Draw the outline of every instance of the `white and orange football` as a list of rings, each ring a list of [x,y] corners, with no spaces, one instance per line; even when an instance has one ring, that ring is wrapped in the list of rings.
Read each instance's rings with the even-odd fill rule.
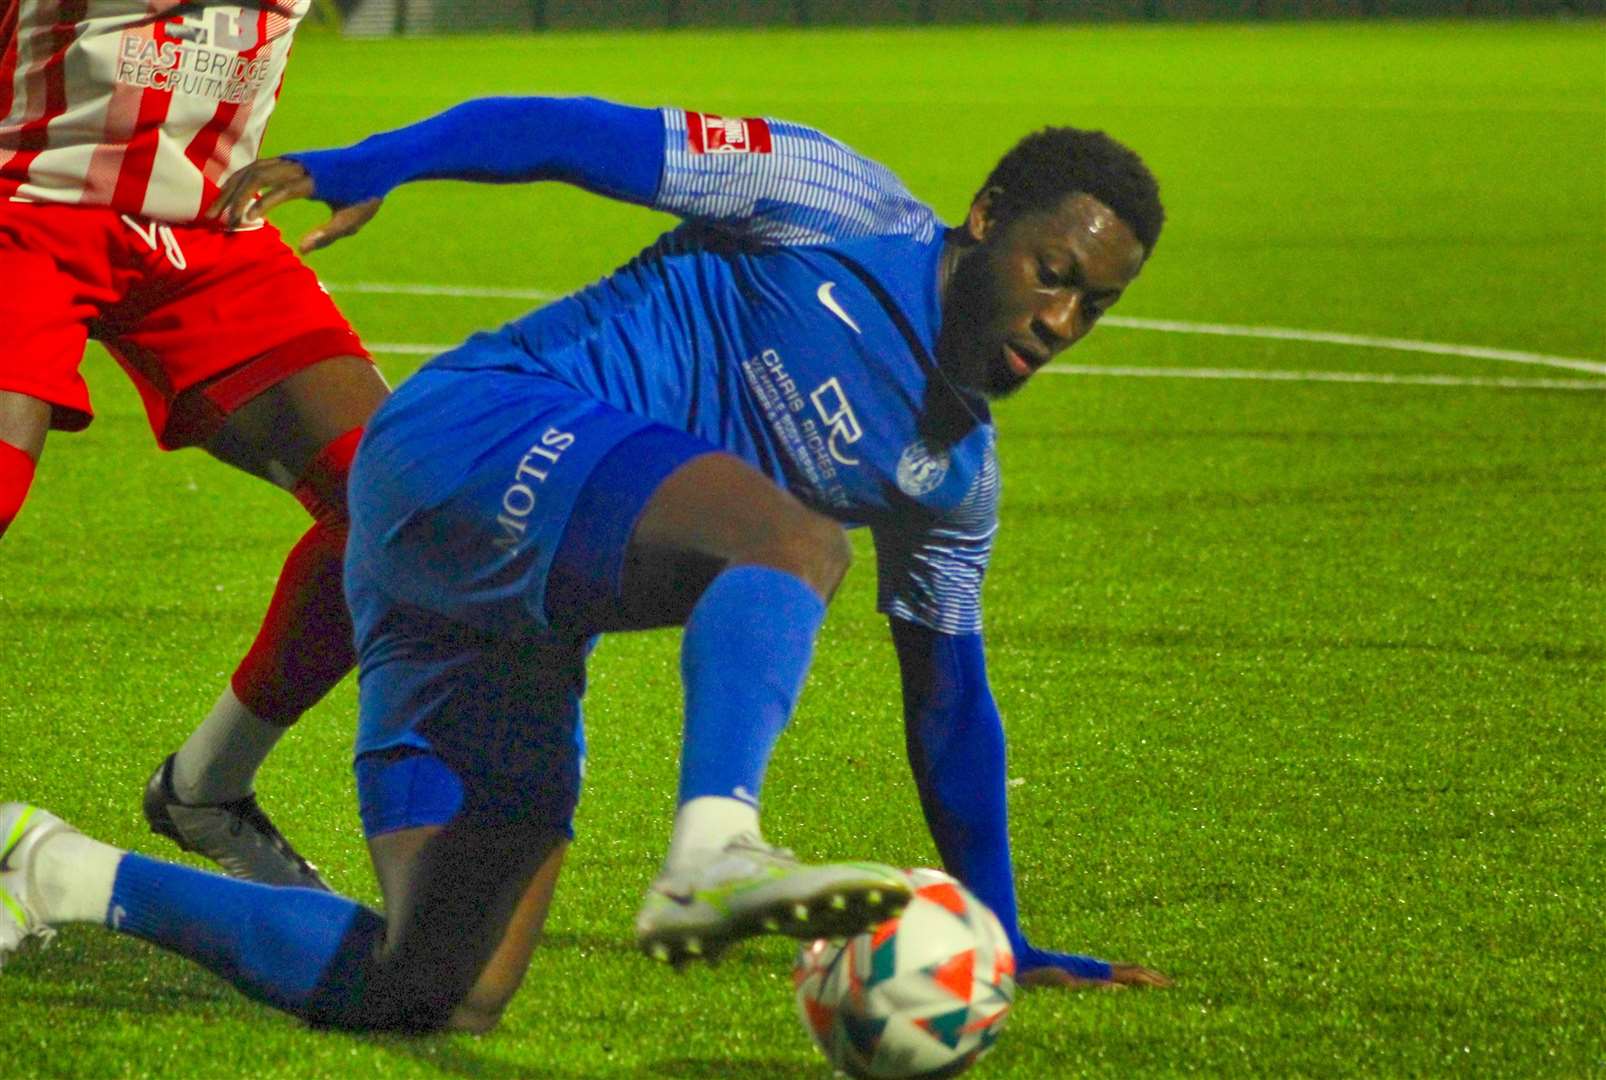
[[[819,940],[801,948],[794,970],[797,1006],[804,1025],[832,1065],[851,1076],[891,1080],[956,1076],[985,1054],[995,1042],[1015,996],[1015,958],[1005,932],[994,914],[953,878],[937,870],[921,868],[907,872],[914,895],[903,913],[843,943]]]

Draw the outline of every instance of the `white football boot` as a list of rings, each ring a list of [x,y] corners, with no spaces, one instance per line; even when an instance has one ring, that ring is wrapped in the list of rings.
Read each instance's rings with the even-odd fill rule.
[[[650,888],[635,922],[638,946],[651,957],[679,967],[694,959],[716,960],[732,943],[761,934],[780,934],[802,940],[852,936],[900,912],[911,896],[909,883],[898,869],[880,863],[858,862],[809,865],[798,862],[791,851],[771,846],[754,836],[742,835],[709,854],[705,860],[659,877]]]
[[[0,803],[0,966],[30,940],[37,940],[42,948],[55,936],[55,931],[45,923],[41,902],[32,880],[32,862],[41,840],[59,833],[76,831],[50,813],[22,803]]]

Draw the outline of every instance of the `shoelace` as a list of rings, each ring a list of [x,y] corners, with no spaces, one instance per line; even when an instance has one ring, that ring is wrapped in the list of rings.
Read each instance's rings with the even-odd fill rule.
[[[27,920],[19,924],[22,931],[18,944],[34,939],[38,940],[41,948],[46,946],[56,937],[56,929],[30,915],[33,925],[29,925]],[[15,896],[4,890],[0,890],[11,902],[4,906],[8,908],[13,904],[24,912],[29,912],[22,896]],[[0,910],[0,917],[14,920],[15,916],[8,910]]]
[[[726,850],[735,849],[797,862],[794,850],[769,844],[755,837],[743,835],[734,839],[726,845]]]

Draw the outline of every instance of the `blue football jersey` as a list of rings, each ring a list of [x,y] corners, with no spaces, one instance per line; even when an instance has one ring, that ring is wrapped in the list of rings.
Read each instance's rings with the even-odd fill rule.
[[[991,419],[983,400],[953,388],[935,367],[934,348],[939,325],[938,264],[946,228],[888,169],[814,129],[773,119],[721,117],[666,108],[663,116],[664,170],[653,205],[684,221],[614,274],[504,328],[527,369],[562,381],[625,410],[686,430],[746,460],[812,507],[849,526],[871,527],[879,558],[879,610],[948,634],[979,632],[981,584],[997,522],[999,478]],[[434,361],[441,367],[475,367],[475,351],[465,349]]]

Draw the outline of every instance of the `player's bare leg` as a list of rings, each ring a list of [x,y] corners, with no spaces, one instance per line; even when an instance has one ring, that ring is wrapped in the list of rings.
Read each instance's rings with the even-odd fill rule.
[[[628,622],[634,626],[687,624],[682,663],[687,693],[687,727],[682,756],[681,802],[665,864],[637,917],[637,941],[650,956],[678,965],[693,958],[715,958],[733,942],[758,933],[780,933],[802,938],[852,934],[900,909],[908,896],[908,884],[892,866],[859,862],[807,865],[761,840],[757,789],[769,748],[791,712],[785,691],[758,697],[746,716],[721,716],[728,706],[708,699],[734,691],[708,654],[723,652],[720,642],[756,642],[764,655],[742,676],[754,682],[800,683],[812,646],[812,629],[796,633],[792,622],[815,624],[847,571],[852,553],[840,526],[807,508],[742,461],[730,455],[708,454],[681,465],[653,494],[635,528],[622,572],[621,595]],[[752,627],[716,626],[715,618],[731,623],[743,605],[758,605]],[[747,757],[747,771],[729,768],[725,759]],[[778,657],[784,668],[771,674]]]
[[[371,838],[370,850],[385,899],[388,928],[382,961],[395,994],[439,995],[450,1010],[443,1027],[480,1033],[492,1029],[521,983],[545,923],[568,844],[561,835],[551,832],[539,836],[511,827],[491,831],[450,825],[405,829]]]
[[[254,803],[255,773],[286,730],[348,672],[356,661],[340,582],[346,534],[346,470],[362,428],[389,391],[371,363],[357,357],[338,357],[304,368],[256,396],[234,412],[204,447],[218,459],[293,492],[314,516],[314,524],[290,552],[257,639],[205,720],[153,776],[146,792],[145,812],[154,830],[218,862],[231,875],[269,883],[326,887],[311,865],[301,858]]]
[[[12,391],[0,390],[0,440],[20,449],[36,460],[40,455],[49,426],[51,407],[48,403],[32,396]]]
[[[357,427],[361,427],[389,394],[388,387],[370,361],[350,356],[332,358],[297,372],[253,398],[229,417],[220,431],[204,447],[222,461],[291,490],[319,452],[334,439]]]
[[[0,965],[32,944],[46,945],[60,925],[101,925],[158,944],[215,971],[249,995],[316,1025],[358,1031],[486,1031],[493,1027],[524,976],[548,910],[568,841],[562,831],[525,821],[487,827],[456,822],[383,834],[369,844],[389,913],[383,917],[342,897],[307,890],[269,888],[142,857],[93,840],[47,812],[21,803],[0,803]]]
[[[807,508],[739,458],[724,454],[710,454],[691,460],[668,477],[650,499],[633,533],[623,569],[622,594],[634,626],[682,625],[710,583],[723,569],[739,565],[763,565],[794,574],[828,602],[845,576],[853,555],[842,527]]]
[[[38,398],[11,391],[0,391],[0,537],[4,534],[25,501],[49,426],[52,406]]]

